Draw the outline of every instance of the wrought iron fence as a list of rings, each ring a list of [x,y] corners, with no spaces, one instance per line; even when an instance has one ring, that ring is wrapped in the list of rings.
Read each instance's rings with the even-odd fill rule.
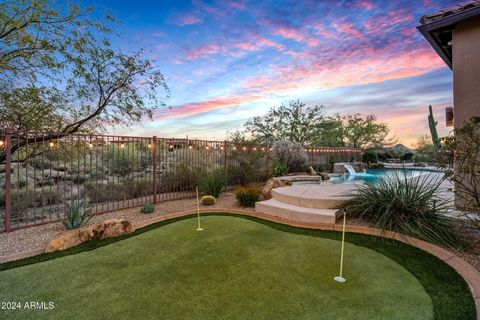
[[[95,214],[164,201],[180,199],[194,196],[194,189],[201,179],[210,174],[224,174],[228,187],[263,182],[268,178],[271,147],[267,145],[240,144],[228,141],[213,141],[169,138],[74,134],[13,132],[8,130],[1,130],[0,138],[0,230],[10,231],[16,229],[56,221],[64,214],[66,201],[85,201]],[[361,149],[339,148],[305,147],[309,164],[318,170],[326,170],[333,162],[360,160]]]

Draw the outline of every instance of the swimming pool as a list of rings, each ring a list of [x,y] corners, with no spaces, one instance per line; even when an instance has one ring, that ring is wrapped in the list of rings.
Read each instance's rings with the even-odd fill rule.
[[[417,177],[421,175],[430,173],[431,171],[427,170],[409,169],[367,169],[366,172],[353,174],[346,174],[338,176],[332,176],[329,180],[333,183],[350,183],[367,182],[376,183],[379,179],[392,177],[396,174],[401,176],[402,178],[405,174],[407,178],[412,178]]]

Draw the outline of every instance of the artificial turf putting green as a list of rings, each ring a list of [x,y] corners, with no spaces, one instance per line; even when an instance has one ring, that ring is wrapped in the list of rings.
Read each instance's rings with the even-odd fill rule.
[[[54,310],[0,310],[0,319],[67,319],[290,319],[474,319],[474,306],[466,284],[452,269],[439,260],[414,248],[399,243],[362,235],[347,234],[344,276],[348,279],[346,283],[340,284],[333,281],[332,277],[337,274],[340,245],[338,233],[294,228],[268,223],[258,223],[250,219],[214,215],[203,217],[204,232],[196,232],[196,219],[183,219],[114,243],[94,250],[0,272],[0,301],[51,301],[56,304]]]

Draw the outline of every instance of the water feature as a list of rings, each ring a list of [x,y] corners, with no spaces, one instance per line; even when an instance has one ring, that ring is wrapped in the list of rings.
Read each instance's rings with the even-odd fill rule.
[[[349,164],[344,164],[344,168],[347,170],[350,175],[352,175],[356,174],[356,172],[354,168]]]

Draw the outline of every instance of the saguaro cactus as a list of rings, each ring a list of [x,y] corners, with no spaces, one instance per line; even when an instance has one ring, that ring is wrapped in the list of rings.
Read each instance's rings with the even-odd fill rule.
[[[436,148],[440,148],[440,142],[436,126],[438,122],[436,121],[435,121],[432,110],[432,106],[430,104],[429,107],[429,113],[428,118],[429,126],[433,144]]]

